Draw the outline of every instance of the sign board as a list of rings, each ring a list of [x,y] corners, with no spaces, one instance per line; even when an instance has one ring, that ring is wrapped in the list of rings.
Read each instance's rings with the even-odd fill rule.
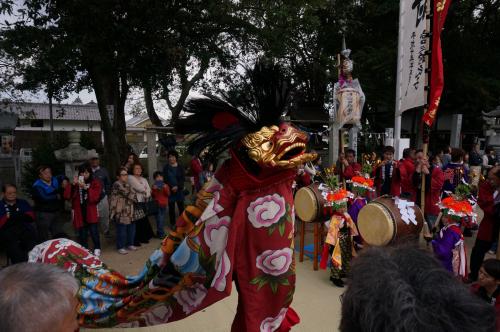
[[[398,64],[399,86],[400,105],[399,109],[400,113],[413,108],[422,106],[426,104],[425,87],[426,51],[428,47],[428,38],[426,28],[426,0],[401,0],[401,15],[399,23],[399,29],[400,39]]]

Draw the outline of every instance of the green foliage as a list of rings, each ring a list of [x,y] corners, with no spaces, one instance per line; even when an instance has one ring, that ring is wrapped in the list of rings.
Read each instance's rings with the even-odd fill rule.
[[[125,125],[123,106],[130,88],[140,88],[152,99],[164,99],[172,113],[171,121],[175,122],[189,93],[194,89],[216,92],[224,91],[230,96],[249,95],[250,88],[241,74],[243,67],[251,67],[257,57],[265,55],[283,66],[295,89],[294,98],[295,106],[301,110],[315,109],[324,110],[327,86],[337,80],[337,56],[345,36],[347,47],[353,50],[354,74],[360,81],[366,96],[363,124],[367,118],[377,133],[393,124],[398,33],[399,1],[347,0],[277,1],[243,0],[170,1],[70,0],[65,1],[23,0],[15,8],[13,0],[0,0],[0,13],[12,14],[15,9],[20,8],[17,22],[6,25],[0,32],[0,89],[12,91],[12,87],[31,90],[43,90],[56,99],[63,98],[67,92],[90,88],[94,89],[101,111],[108,105],[115,106],[115,122],[108,125],[102,111],[107,153],[115,153],[118,145],[123,145]],[[459,112],[479,124],[479,112],[491,110],[500,103],[500,67],[496,64],[500,50],[500,2],[488,0],[465,0],[452,2],[442,39],[446,82],[439,114]],[[145,102],[151,118],[156,114],[152,103]],[[366,150],[372,150],[374,142],[365,140]],[[120,159],[115,155],[110,155],[110,159]]]
[[[338,175],[335,175],[336,171],[334,166],[333,166],[329,168],[325,168],[325,169],[320,175],[323,181],[331,190],[335,190],[339,188],[340,186]]]
[[[468,184],[460,183],[460,185],[459,183],[455,189],[454,194],[454,195],[458,200],[462,200],[466,199],[471,196],[471,190],[469,185]]]

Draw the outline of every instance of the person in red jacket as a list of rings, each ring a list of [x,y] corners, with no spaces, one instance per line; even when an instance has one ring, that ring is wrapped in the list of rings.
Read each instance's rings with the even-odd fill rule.
[[[164,225],[165,218],[166,214],[166,210],[168,203],[168,198],[170,194],[170,190],[168,184],[165,183],[162,172],[156,171],[153,176],[154,178],[154,182],[152,186],[152,196],[158,205],[158,211],[156,215],[157,235],[158,238],[162,238],[165,236]]]
[[[431,230],[435,227],[435,223],[440,212],[440,209],[436,203],[439,202],[444,182],[444,173],[441,168],[439,156],[435,155],[431,158],[431,164],[424,156],[422,150],[417,153],[417,159],[415,172],[413,176],[414,187],[416,188],[416,202],[421,208],[421,194],[422,176],[425,176],[425,203],[424,212],[426,221],[429,223],[429,230]]]
[[[400,195],[400,183],[399,178],[397,175],[398,162],[394,160],[394,147],[390,146],[385,146],[383,150],[383,160],[381,164],[376,167],[373,173],[375,180],[374,179],[377,196],[387,195],[398,196]]]
[[[344,160],[342,161],[344,165],[343,179],[348,180],[350,180],[355,176],[361,175],[361,172],[362,168],[360,164],[356,162],[355,150],[349,149],[346,152],[345,156],[346,156]]]
[[[413,183],[413,174],[415,171],[415,148],[407,148],[403,150],[403,159],[399,162],[398,169],[399,176],[401,185],[401,192],[400,196],[415,202],[416,198],[416,189]]]
[[[78,167],[78,176],[74,177],[72,185],[66,185],[64,193],[64,198],[71,201],[72,205],[73,224],[79,235],[79,243],[86,248],[88,248],[88,239],[89,231],[94,247],[94,255],[100,256],[101,249],[98,225],[99,220],[97,208],[102,190],[102,185],[100,181],[93,177],[93,172],[89,164],[83,164]]]
[[[194,190],[193,194],[195,194],[199,191],[201,187],[200,182],[200,174],[201,174],[203,170],[203,166],[201,161],[199,157],[198,156],[194,156],[190,162],[190,166],[191,174],[193,178],[193,182]]]
[[[483,220],[481,221],[474,246],[471,253],[469,281],[476,281],[478,277],[478,273],[486,253],[490,249],[492,244],[498,236],[500,219],[499,211],[500,205],[500,166],[496,166],[489,171],[488,178],[480,183],[478,197],[478,205],[483,210],[484,214]]]

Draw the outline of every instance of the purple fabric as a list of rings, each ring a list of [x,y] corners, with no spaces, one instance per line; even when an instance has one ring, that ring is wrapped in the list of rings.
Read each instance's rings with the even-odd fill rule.
[[[359,198],[359,197],[355,199],[351,205],[348,210],[348,213],[351,217],[357,226],[357,221],[359,212],[367,203],[366,199],[364,198]]]
[[[367,200],[364,198],[359,197],[355,199],[351,205],[348,210],[348,214],[350,215],[356,226],[357,228],[357,222],[359,211],[367,204]],[[354,241],[359,244],[362,244],[362,237],[360,236],[354,236]],[[359,230],[358,233],[359,235]]]
[[[452,264],[453,254],[452,250],[453,250],[457,242],[460,241],[460,235],[448,227],[448,228],[442,230],[437,239],[432,241],[433,250],[435,255],[442,264],[444,268],[453,273]]]

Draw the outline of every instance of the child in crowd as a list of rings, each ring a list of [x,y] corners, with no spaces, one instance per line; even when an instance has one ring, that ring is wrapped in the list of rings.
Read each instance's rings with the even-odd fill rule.
[[[352,192],[355,196],[354,200],[353,200],[348,209],[348,213],[354,222],[356,226],[359,212],[368,202],[368,197],[374,190],[374,181],[370,178],[362,176],[356,176],[351,179],[352,187]],[[354,237],[354,239],[357,249],[363,248],[363,241],[362,236],[358,235]]]
[[[471,291],[485,301],[495,307],[496,314],[497,320],[497,331],[499,330],[500,324],[500,260],[496,259],[486,259],[483,263],[479,271],[477,283],[471,286]]]
[[[165,236],[164,227],[164,223],[166,215],[166,210],[168,203],[168,198],[170,194],[170,190],[168,185],[164,181],[162,173],[157,171],[153,174],[154,180],[152,187],[152,196],[158,205],[158,211],[156,215],[157,237],[161,239]]]
[[[88,248],[88,239],[89,231],[94,247],[94,255],[100,256],[101,251],[99,231],[98,227],[99,219],[97,208],[102,190],[102,186],[100,181],[93,177],[93,172],[89,164],[83,164],[78,167],[78,175],[74,177],[72,186],[66,185],[64,192],[64,198],[71,201],[72,205],[73,224],[79,235],[79,243],[86,248]]]
[[[432,242],[433,249],[436,256],[441,262],[443,267],[459,278],[465,279],[467,276],[467,268],[466,264],[467,260],[464,239],[461,229],[462,224],[469,226],[475,222],[475,215],[472,207],[467,198],[467,186],[460,184],[454,194],[444,199],[439,203],[442,213],[442,219],[444,226],[440,231],[436,238]]]
[[[128,169],[125,167],[120,167],[116,173],[117,181],[113,184],[110,197],[110,218],[115,221],[117,232],[116,242],[118,251],[121,254],[127,254],[128,252],[126,248],[133,251],[137,250],[137,247],[133,246],[134,242],[136,225],[133,221],[134,211],[134,203],[136,200],[136,194],[132,191],[130,186],[128,183]]]
[[[328,193],[327,198],[328,203],[332,206],[335,211],[327,227],[328,231],[325,241],[320,266],[322,269],[326,269],[328,258],[330,255],[332,264],[330,280],[336,287],[343,287],[344,283],[342,279],[346,277],[350,269],[352,257],[356,255],[353,243],[353,237],[358,235],[357,228],[352,219],[347,212],[347,204],[350,194],[349,192],[343,189],[339,189]]]
[[[383,150],[383,161],[374,169],[375,185],[377,192],[378,196],[387,195],[400,196],[400,183],[398,173],[398,163],[394,159],[394,155],[395,149],[391,146],[385,146]]]

